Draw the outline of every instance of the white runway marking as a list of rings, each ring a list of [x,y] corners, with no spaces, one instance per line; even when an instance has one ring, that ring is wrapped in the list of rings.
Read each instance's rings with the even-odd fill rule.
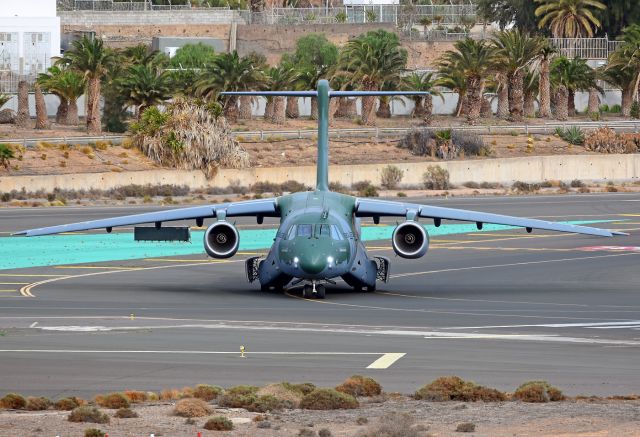
[[[387,369],[397,361],[406,355],[406,353],[387,353],[369,365],[366,369]]]
[[[606,328],[634,326],[640,324],[640,320],[629,320],[627,321],[597,322],[571,323],[534,324],[503,325],[472,326],[464,326],[444,328],[445,329],[461,330],[476,329],[486,329],[509,328],[543,327],[554,328],[562,328],[581,327],[590,328],[601,327]]]
[[[38,324],[38,322],[34,322],[28,327],[33,328]]]

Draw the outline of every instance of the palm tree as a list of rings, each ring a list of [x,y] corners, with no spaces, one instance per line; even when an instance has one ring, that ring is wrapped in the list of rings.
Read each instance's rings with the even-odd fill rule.
[[[170,79],[167,72],[150,63],[143,63],[129,66],[120,80],[118,85],[125,99],[125,104],[136,107],[136,117],[139,118],[141,114],[146,108],[165,102],[171,98],[171,92]]]
[[[615,70],[620,79],[627,79],[627,75],[631,75],[633,83],[628,86],[630,93],[630,100],[628,95],[626,103],[624,89],[623,87],[623,102],[628,104],[629,111],[633,100],[637,99],[640,82],[640,24],[633,24],[624,29],[622,36],[619,38],[623,43],[610,55],[607,68]]]
[[[390,96],[379,96],[379,106],[376,112],[376,116],[380,118],[391,118],[392,114],[390,105],[392,100]],[[397,91],[399,88],[399,83],[394,81],[388,81],[382,84],[381,91]]]
[[[539,89],[539,85],[540,77],[539,73],[535,71],[528,71],[525,77],[524,82],[524,102],[523,106],[524,116],[529,118],[533,118],[536,116],[535,111],[535,107],[536,97],[538,93]]]
[[[419,73],[413,72],[411,75],[402,77],[401,89],[407,91],[419,91],[430,92],[425,96],[411,96],[414,103],[414,107],[411,116],[415,118],[425,118],[425,122],[429,124],[432,118],[433,101],[432,100],[433,96],[437,96],[444,100],[441,92],[435,88],[435,84],[436,80],[432,72]]]
[[[28,95],[29,87],[28,82],[24,80],[20,80],[18,83],[18,109],[16,117],[14,123],[18,126],[24,128],[28,128],[30,123],[29,100]]]
[[[252,105],[257,99],[253,96],[240,96],[239,101],[239,105],[238,118],[244,120],[250,120],[252,117]],[[261,72],[268,70],[268,64],[265,56],[256,52],[252,52],[247,55],[247,57],[252,64],[253,68]],[[261,87],[266,86],[266,83],[262,83]]]
[[[542,17],[537,25],[541,29],[548,25],[554,37],[559,38],[572,38],[593,37],[594,33],[594,29],[599,28],[601,24],[599,19],[595,16],[592,9],[606,10],[606,6],[598,0],[534,0],[542,5],[535,9],[535,17]]]
[[[197,94],[205,98],[210,99],[217,98],[218,94],[223,91],[243,91],[255,89],[259,89],[266,83],[266,78],[263,72],[255,67],[253,60],[249,57],[240,57],[236,51],[229,53],[225,53],[218,55],[213,63],[207,68],[202,76],[196,83],[196,90]],[[223,99],[223,106],[225,117],[231,122],[236,122],[238,115],[238,100],[236,96],[230,96]]]
[[[438,77],[435,82],[435,86],[440,86],[448,89],[458,95],[458,100],[453,115],[457,117],[461,115],[465,115],[468,111],[466,109],[466,102],[467,84],[466,79],[459,70],[452,68],[445,68],[441,66],[438,73]]]
[[[556,89],[556,98],[555,96],[556,104],[556,119],[562,121],[568,120],[568,108],[569,94],[567,88],[564,84],[559,84]]]
[[[552,59],[557,53],[556,49],[547,43],[542,49],[540,53],[539,74],[539,117],[544,118],[549,118],[551,115],[551,97],[550,74],[550,64]]]
[[[57,96],[60,102],[56,114],[56,123],[67,125],[77,125],[79,121],[77,101],[85,91],[86,87],[86,81],[83,75],[78,72],[65,67],[62,63],[59,63],[49,68],[46,73],[41,73],[37,80],[43,90]]]
[[[588,65],[586,60],[578,57],[570,60],[564,56],[560,56],[552,61],[551,66],[551,81],[554,86],[562,85],[566,86],[568,98],[568,116],[574,116],[576,112],[575,107],[575,93],[578,91],[586,91],[592,88],[601,89],[597,84],[595,70]]]
[[[50,129],[50,124],[48,118],[45,100],[41,87],[37,81],[34,86],[36,117],[36,122],[35,129]]]
[[[633,95],[634,87],[636,83],[633,69],[629,68],[622,64],[618,64],[614,62],[609,62],[602,72],[602,78],[608,83],[621,89],[621,112],[624,117],[629,117],[631,113],[631,108],[633,101]],[[616,56],[615,51],[612,57]]]
[[[540,37],[531,37],[515,29],[497,32],[492,40],[496,51],[496,64],[502,72],[506,75],[509,85],[509,105],[510,119],[520,121],[523,117],[523,110],[524,78],[526,74],[527,67],[538,60],[546,42]]]
[[[497,109],[497,116],[500,118],[505,119],[509,118],[509,83],[507,75],[503,73],[498,70],[495,75],[496,81],[496,91],[498,100]]]
[[[398,36],[393,33],[380,29],[375,31],[370,31],[363,35],[349,41],[345,46],[340,56],[339,65],[340,74],[347,74],[351,85],[358,89],[368,91],[379,91],[385,82],[399,82],[402,70],[405,68],[407,60],[407,51],[401,47]],[[364,125],[375,125],[375,119],[372,115],[376,98],[371,96],[362,97],[362,121]]]
[[[299,72],[290,64],[284,63],[268,70],[267,74],[269,79],[269,89],[272,91],[277,91],[290,90],[293,84],[297,82]],[[272,108],[269,112],[271,122],[275,124],[284,124],[286,119],[286,112],[285,97],[280,96],[273,97],[271,102]]]
[[[482,95],[485,80],[493,64],[493,50],[491,46],[483,41],[477,41],[470,38],[454,43],[455,51],[446,51],[440,60],[440,65],[444,71],[453,70],[457,70],[459,75],[465,77],[466,83],[466,93],[468,109],[467,116],[469,124],[475,124],[480,116],[482,101]]]
[[[87,114],[86,119],[87,129],[89,133],[97,133],[101,132],[101,120],[99,106],[101,94],[101,82],[105,77],[109,67],[115,60],[115,56],[113,51],[105,47],[102,39],[95,37],[89,37],[85,36],[80,40],[73,42],[71,49],[66,52],[61,60],[63,65],[67,65],[72,69],[81,73],[87,79]]]

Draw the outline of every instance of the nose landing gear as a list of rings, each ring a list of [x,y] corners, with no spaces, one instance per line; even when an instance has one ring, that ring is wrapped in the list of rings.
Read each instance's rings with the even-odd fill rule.
[[[308,299],[316,298],[319,299],[325,299],[325,286],[321,284],[317,284],[316,281],[312,281],[312,283],[304,285],[303,290],[303,298]]]

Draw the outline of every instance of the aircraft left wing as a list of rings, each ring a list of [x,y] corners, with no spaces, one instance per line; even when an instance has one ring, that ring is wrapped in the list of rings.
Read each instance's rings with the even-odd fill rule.
[[[277,198],[262,199],[182,208],[102,219],[62,225],[26,230],[15,233],[14,235],[37,236],[105,228],[109,232],[115,227],[149,223],[159,224],[163,222],[193,219],[200,221],[206,218],[225,217],[251,216],[274,217],[278,216]]]
[[[411,218],[415,217],[432,218],[437,227],[442,220],[446,220],[476,222],[479,229],[486,223],[523,227],[530,233],[533,229],[538,229],[608,237],[616,235],[629,235],[625,233],[598,228],[566,224],[536,219],[525,218],[467,210],[408,203],[362,198],[357,198],[356,203],[356,217],[371,217],[390,216]]]

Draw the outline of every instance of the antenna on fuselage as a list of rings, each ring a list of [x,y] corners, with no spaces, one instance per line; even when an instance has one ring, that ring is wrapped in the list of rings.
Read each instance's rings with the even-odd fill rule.
[[[317,170],[316,191],[329,191],[328,173],[329,159],[328,153],[329,129],[329,100],[333,97],[352,97],[375,96],[391,96],[402,95],[407,96],[426,95],[430,92],[412,91],[337,91],[331,90],[328,80],[322,79],[318,81],[317,91],[249,91],[223,92],[219,95],[232,96],[261,96],[270,97],[274,96],[293,97],[316,97],[318,109],[317,162],[316,164]]]

